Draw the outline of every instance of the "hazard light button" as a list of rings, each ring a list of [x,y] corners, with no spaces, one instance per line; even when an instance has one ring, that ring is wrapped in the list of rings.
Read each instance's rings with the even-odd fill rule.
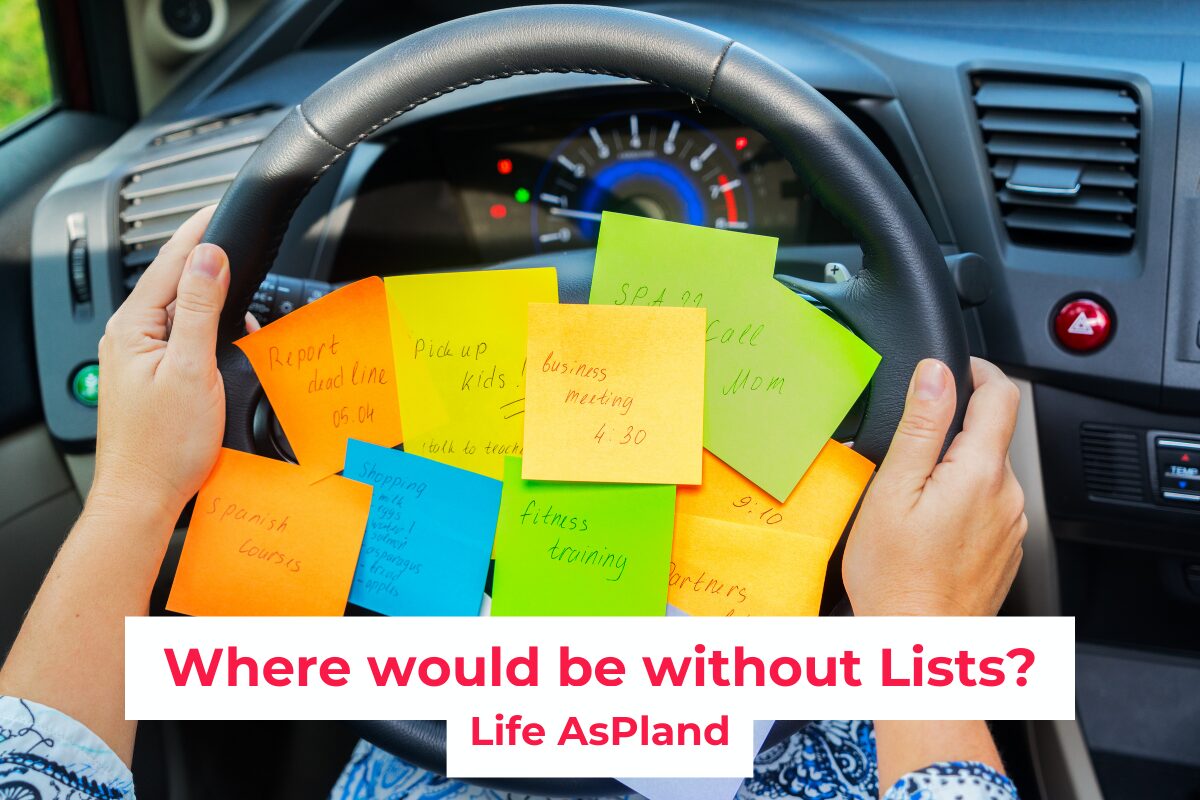
[[[1054,329],[1059,342],[1067,349],[1080,353],[1095,351],[1106,343],[1112,334],[1113,318],[1110,312],[1097,301],[1086,298],[1078,298],[1065,302],[1059,309],[1054,320]]]

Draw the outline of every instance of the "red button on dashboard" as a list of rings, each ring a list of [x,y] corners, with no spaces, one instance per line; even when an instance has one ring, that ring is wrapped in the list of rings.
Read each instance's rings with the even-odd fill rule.
[[[1112,332],[1113,320],[1109,311],[1097,301],[1085,298],[1078,298],[1067,302],[1061,306],[1055,317],[1054,324],[1055,333],[1060,343],[1069,350],[1080,352],[1089,352],[1098,349],[1108,341]]]

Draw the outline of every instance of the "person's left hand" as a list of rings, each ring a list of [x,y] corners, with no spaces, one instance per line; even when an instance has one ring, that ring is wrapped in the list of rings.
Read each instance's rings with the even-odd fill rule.
[[[190,218],[161,249],[126,301],[109,320],[99,346],[100,377],[96,472],[88,504],[115,504],[122,510],[161,514],[174,520],[211,470],[220,449],[225,421],[224,387],[215,356],[218,323],[230,280],[228,258],[219,246],[199,243],[216,207],[207,207]]]

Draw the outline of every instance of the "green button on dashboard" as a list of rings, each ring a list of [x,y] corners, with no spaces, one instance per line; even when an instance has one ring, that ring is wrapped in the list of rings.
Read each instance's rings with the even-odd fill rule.
[[[99,379],[99,364],[92,363],[81,367],[75,374],[71,384],[72,393],[75,399],[82,404],[91,407],[96,407],[98,403]]]

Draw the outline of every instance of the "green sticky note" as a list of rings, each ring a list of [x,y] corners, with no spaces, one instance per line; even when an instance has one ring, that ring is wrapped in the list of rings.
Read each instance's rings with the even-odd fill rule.
[[[509,456],[505,462],[502,494],[496,534],[491,614],[497,616],[661,616],[665,613],[674,518],[675,487],[671,485],[647,485],[528,481],[521,478],[521,459]]]
[[[856,336],[773,278],[777,241],[773,238],[605,212],[601,224],[590,298],[591,304],[697,306],[708,308],[704,446],[779,501],[785,501],[869,381],[881,357]]]

